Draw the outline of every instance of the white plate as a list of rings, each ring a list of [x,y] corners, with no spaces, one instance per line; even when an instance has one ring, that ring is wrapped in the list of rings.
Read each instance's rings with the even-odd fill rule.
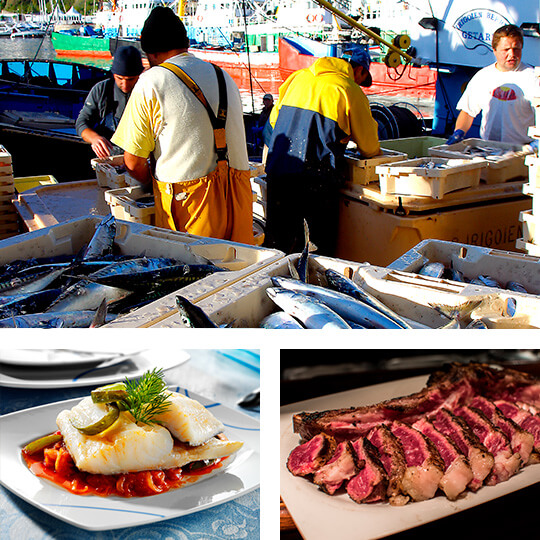
[[[390,382],[314,399],[282,407],[280,425],[281,443],[280,476],[280,494],[304,539],[314,540],[338,537],[342,540],[357,540],[379,538],[407,530],[481,504],[538,482],[540,478],[540,464],[525,466],[521,472],[510,479],[495,486],[485,486],[475,493],[469,493],[462,499],[452,502],[441,495],[427,501],[410,503],[402,507],[393,507],[387,503],[357,504],[346,494],[330,496],[320,491],[316,485],[303,478],[293,476],[286,468],[286,461],[292,449],[299,444],[299,436],[292,431],[292,414],[304,411],[321,411],[330,409],[373,404],[391,398],[408,395],[419,390],[425,386],[427,378],[423,376]]]
[[[167,370],[186,362],[191,356],[185,351],[178,350],[165,353],[158,349],[141,352],[128,357],[124,362],[105,367],[98,365],[64,365],[51,369],[50,367],[32,368],[21,366],[0,365],[0,386],[23,388],[40,388],[44,389],[89,386],[97,386],[115,382],[126,378],[130,379],[139,377],[146,371],[155,367]]]
[[[96,363],[101,362],[121,354],[134,354],[139,351],[127,347],[114,351],[109,349],[103,350],[93,350],[88,348],[80,349],[0,349],[0,366],[3,364],[21,366],[54,367],[59,366],[83,364]]]
[[[152,523],[185,515],[219,505],[256,489],[259,485],[259,421],[220,404],[212,403],[197,395],[188,394],[210,408],[212,413],[225,424],[225,434],[229,439],[243,441],[244,445],[232,462],[217,475],[189,486],[156,496],[133,498],[86,496],[76,495],[48,481],[35,476],[29,471],[21,455],[21,449],[29,442],[56,429],[56,417],[60,411],[74,406],[81,398],[46,405],[9,414],[0,417],[0,463],[0,484],[37,508],[63,521],[88,530],[109,530]],[[174,388],[175,391],[184,392],[181,388]]]

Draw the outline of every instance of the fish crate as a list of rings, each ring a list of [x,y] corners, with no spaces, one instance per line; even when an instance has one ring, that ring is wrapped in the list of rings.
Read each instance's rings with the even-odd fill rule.
[[[520,282],[531,295],[540,295],[540,259],[512,251],[501,250],[454,242],[431,239],[427,239],[416,245],[390,264],[388,269],[417,274],[423,266],[429,263],[442,263],[447,269],[451,268],[462,273],[465,279],[471,280],[481,275],[487,275],[494,279],[504,287],[510,281]],[[520,212],[520,218],[527,212]]]
[[[404,138],[383,140],[379,142],[382,150],[391,150],[405,153],[409,159],[412,159],[429,156],[429,148],[438,145],[444,144],[447,140],[444,138],[429,136],[422,136],[418,137],[410,137]]]
[[[104,197],[105,189],[98,186],[97,180],[86,180],[82,181],[65,182],[41,186],[30,189],[18,194],[14,201],[15,208],[28,231],[32,231],[74,219],[91,215],[101,216],[109,214],[109,209]]]
[[[540,216],[540,187],[532,187],[530,183],[523,184],[522,190],[524,194],[532,198],[532,213],[537,216]]]
[[[59,184],[54,175],[42,175],[40,176],[18,177],[14,178],[14,183],[16,192],[19,193],[24,192],[33,188],[42,186]]]
[[[12,156],[4,146],[0,144],[0,168],[2,168],[8,166],[12,166]]]
[[[523,234],[522,241],[526,243],[538,245],[540,246],[540,237],[538,237],[540,230],[540,215],[535,214],[531,211],[525,211],[520,213],[520,220],[523,225]]]
[[[535,112],[535,126],[540,129],[540,97],[534,97],[530,100],[534,108]],[[540,73],[537,73],[537,76],[540,76]]]
[[[252,191],[254,195],[253,208],[253,212],[254,216],[262,220],[266,220],[267,193],[267,189],[266,176],[262,176],[251,177],[251,183]]]
[[[91,166],[95,171],[98,184],[101,187],[112,189],[116,189],[131,186],[138,186],[140,183],[131,176],[125,168],[123,155],[116,155],[105,158],[95,158],[91,160]]]
[[[150,225],[155,225],[155,208],[153,195],[149,194],[142,186],[136,186],[105,191],[105,201],[108,203],[111,213],[118,219]]]
[[[277,250],[186,234],[137,223],[132,223],[118,220],[116,224],[115,251],[120,255],[175,258],[189,264],[195,264],[208,260],[220,267],[226,268],[229,272],[218,272],[179,289],[179,293],[193,303],[197,303],[203,299],[284,257],[283,253]],[[6,264],[15,260],[62,255],[76,255],[91,239],[103,217],[87,216],[0,241],[0,264]],[[150,326],[177,313],[175,302],[176,291],[130,313],[121,316],[106,325],[111,327],[142,328]]]
[[[429,149],[430,156],[451,159],[472,159],[477,156],[486,160],[487,166],[481,170],[480,180],[490,184],[503,183],[516,178],[527,177],[528,169],[525,163],[526,156],[532,152],[526,146],[508,143],[471,138],[452,145],[435,146]]]
[[[486,161],[473,159],[469,160],[456,160],[424,157],[416,159],[397,162],[387,165],[376,166],[376,170],[379,177],[380,190],[382,194],[388,194],[409,195],[431,197],[437,199],[441,199],[448,193],[478,186],[480,182],[481,169],[486,168]]]
[[[364,185],[380,181],[376,169],[377,166],[406,160],[408,157],[406,153],[386,149],[382,149],[381,154],[370,158],[364,158],[357,154],[350,152],[346,152],[344,158],[340,164],[340,169],[343,175],[346,179],[346,186],[353,189],[358,185]]]
[[[460,328],[465,328],[471,323],[480,322],[490,329],[540,329],[540,296],[489,287],[425,276],[384,267],[366,266],[358,269],[353,278],[360,285],[397,314],[431,328],[441,328],[451,322],[458,321]]]
[[[225,326],[235,328],[259,328],[261,321],[268,315],[281,309],[266,295],[266,289],[272,285],[271,277],[280,276],[291,277],[290,268],[297,265],[301,254],[290,254],[237,281],[233,281],[227,286],[199,301],[196,305],[201,308],[210,319],[219,326]],[[330,268],[346,275],[351,275],[362,264],[323,256],[310,255],[310,262],[311,282],[316,281],[315,273]],[[183,326],[179,316],[177,312],[171,316],[156,323],[152,328],[178,328]]]
[[[519,213],[532,208],[531,198],[512,190],[504,197],[495,199],[467,198],[457,197],[458,193],[466,194],[468,190],[452,194],[452,205],[444,200],[422,199],[428,203],[424,206],[418,203],[411,205],[405,202],[401,205],[399,200],[386,202],[377,198],[361,197],[351,192],[341,194],[336,249],[333,255],[346,260],[365,262],[382,266],[387,266],[421,241],[432,238],[511,251],[515,249],[516,238],[522,237]],[[493,186],[484,185],[480,192],[492,190]],[[435,206],[436,201],[445,206]],[[524,183],[518,183],[520,191]]]

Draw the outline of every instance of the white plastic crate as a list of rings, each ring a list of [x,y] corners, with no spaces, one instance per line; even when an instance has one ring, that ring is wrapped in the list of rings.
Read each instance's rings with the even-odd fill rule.
[[[533,215],[532,211],[525,211],[520,213],[520,220],[523,224],[523,236],[522,240],[526,243],[540,245],[540,239],[538,236],[540,229],[540,215]]]
[[[480,179],[490,184],[502,183],[514,179],[527,176],[528,170],[525,164],[525,157],[532,152],[524,146],[515,144],[471,138],[452,145],[442,145],[431,147],[429,151],[430,156],[452,159],[473,159],[474,155],[465,151],[471,148],[498,150],[505,153],[498,155],[489,155],[483,158],[487,161],[487,166],[481,172]]]
[[[382,154],[369,158],[364,158],[358,155],[346,153],[344,157],[344,162],[342,165],[342,171],[346,179],[346,184],[349,189],[354,189],[355,186],[373,183],[379,181],[379,177],[376,171],[376,167],[382,165],[407,160],[407,154],[393,150],[382,149]]]
[[[194,303],[247,276],[284,257],[282,252],[275,250],[186,234],[141,224],[117,221],[115,245],[119,254],[177,258],[189,264],[194,264],[208,259],[218,266],[228,268],[229,272],[218,272],[180,289],[182,295]],[[0,242],[0,264],[5,264],[14,260],[70,254],[75,255],[90,240],[102,218],[88,216],[17,236]],[[151,326],[155,321],[176,312],[175,299],[175,292],[155,302],[126,315],[120,317],[107,325],[130,328]]]
[[[267,197],[267,190],[266,177],[261,176],[251,177],[251,185],[254,196],[253,207],[253,212],[254,216],[265,221],[266,217]]]
[[[516,281],[522,284],[532,295],[540,295],[540,259],[515,252],[433,239],[429,239],[421,242],[388,265],[389,269],[416,274],[425,264],[432,262],[438,262],[462,272],[465,278],[472,279],[480,275],[489,275],[503,286],[510,281]]]
[[[481,169],[486,167],[486,161],[481,159],[463,160],[453,160],[441,158],[433,158],[425,157],[416,159],[397,162],[390,165],[378,166],[376,170],[379,176],[380,190],[383,195],[392,194],[405,195],[426,196],[438,199],[443,198],[445,194],[462,189],[479,186]]]
[[[525,158],[525,164],[528,168],[528,175],[529,183],[530,187],[535,188],[540,188],[540,157],[531,155]]]
[[[96,178],[100,187],[115,189],[131,186],[137,186],[141,184],[133,178],[124,168],[124,160],[123,155],[117,155],[106,158],[95,158],[91,160],[91,166],[96,172]]]
[[[111,213],[118,219],[150,225],[154,225],[155,221],[155,207],[153,201],[153,196],[144,190],[142,186],[134,186],[134,187],[120,188],[106,191],[104,195],[105,199],[109,206]],[[152,198],[151,204],[146,200]],[[144,203],[140,202],[142,199],[146,199]]]

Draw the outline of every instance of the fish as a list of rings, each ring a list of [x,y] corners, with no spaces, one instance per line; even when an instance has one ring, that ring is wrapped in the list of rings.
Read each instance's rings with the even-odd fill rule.
[[[78,310],[80,311],[46,313],[48,312],[20,315],[6,318],[0,320],[0,328],[87,328],[94,323],[96,312],[91,310]],[[110,322],[116,318],[116,315],[108,314],[104,322]]]
[[[367,328],[386,328],[403,329],[397,323],[375,308],[350,296],[340,292],[328,289],[315,285],[306,284],[300,281],[285,277],[275,276],[270,279],[275,287],[281,287],[299,293],[312,296],[340,315],[343,319],[348,320]]]
[[[87,260],[104,256],[109,255],[113,253],[113,245],[116,234],[116,221],[113,215],[111,214],[104,217],[101,222],[97,225],[96,229],[87,247],[82,252],[79,259],[85,261]]]
[[[268,287],[266,290],[267,295],[282,309],[300,321],[306,328],[315,329],[350,329],[350,327],[343,318],[327,306],[315,298],[279,287]]]
[[[0,307],[0,319],[16,315],[22,315],[28,313],[40,312],[44,310],[57,298],[58,298],[62,291],[59,287],[55,289],[47,289],[35,292],[7,298],[12,298],[12,301],[5,304]]]
[[[515,292],[519,292],[523,293],[528,294],[528,292],[526,288],[520,283],[515,281],[509,281],[506,285],[506,289]]]
[[[206,315],[202,309],[189,301],[185,298],[177,294],[176,299],[176,305],[179,312],[181,321],[186,328],[215,328],[219,327]]]
[[[443,275],[444,278],[463,283],[465,282],[464,276],[462,272],[453,268],[447,268],[449,269],[445,269],[445,271]]]
[[[12,277],[0,283],[0,296],[12,296],[15,294],[22,294],[42,291],[50,285],[66,271],[66,267],[54,270],[45,270],[36,274],[27,273],[22,277]]]
[[[500,284],[493,278],[489,276],[485,275],[479,275],[477,279],[478,279],[480,283],[486,286],[497,288],[502,288]]]
[[[364,290],[352,280],[332,269],[328,269],[324,272],[329,284],[334,290],[348,295],[371,306],[379,311],[398,325],[403,328],[410,329],[411,325],[383,303],[375,297]]]
[[[271,314],[267,316],[261,321],[260,326],[261,328],[270,329],[304,329],[304,327],[292,316],[282,311],[278,311]]]
[[[169,404],[168,410],[156,416],[155,420],[168,429],[176,439],[192,446],[197,446],[203,444],[224,430],[224,425],[199,402],[184,395],[174,392],[168,392],[169,396],[168,400]]]
[[[108,304],[119,300],[131,294],[131,291],[115,287],[95,283],[85,280],[81,280],[66,289],[45,311],[48,312],[60,312],[82,310],[90,310],[97,309],[104,298]]]
[[[488,329],[488,327],[486,323],[482,320],[480,319],[476,319],[478,320],[472,320],[466,327],[466,329]]]
[[[419,275],[437,278],[441,278],[445,270],[444,264],[437,262],[429,262],[424,265],[418,272]]]
[[[93,474],[113,474],[180,467],[194,461],[224,457],[236,453],[244,444],[240,441],[231,441],[213,438],[203,444],[195,446],[175,442],[171,433],[166,427],[156,424],[135,423],[129,413],[122,411],[114,424],[99,436],[85,435],[79,432],[73,425],[88,425],[101,419],[108,411],[107,404],[94,403],[89,395],[71,409],[61,411],[57,417],[56,421],[67,449],[79,470]],[[184,417],[187,430],[193,421],[189,418]]]
[[[308,279],[308,271],[309,253],[314,251],[318,248],[310,242],[308,225],[306,220],[304,218],[304,224],[305,246],[299,258],[297,265],[297,269],[299,278],[302,282],[307,283]]]

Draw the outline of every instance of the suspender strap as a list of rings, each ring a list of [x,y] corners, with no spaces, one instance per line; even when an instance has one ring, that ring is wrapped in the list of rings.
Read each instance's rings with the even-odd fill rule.
[[[214,133],[215,149],[218,156],[218,161],[227,160],[227,148],[225,132],[225,127],[228,107],[226,85],[223,73],[219,66],[212,64],[215,70],[218,81],[219,101],[217,117],[200,88],[192,78],[178,66],[169,62],[165,62],[159,65],[165,68],[172,72],[182,81],[201,103],[205,108],[209,116]]]

